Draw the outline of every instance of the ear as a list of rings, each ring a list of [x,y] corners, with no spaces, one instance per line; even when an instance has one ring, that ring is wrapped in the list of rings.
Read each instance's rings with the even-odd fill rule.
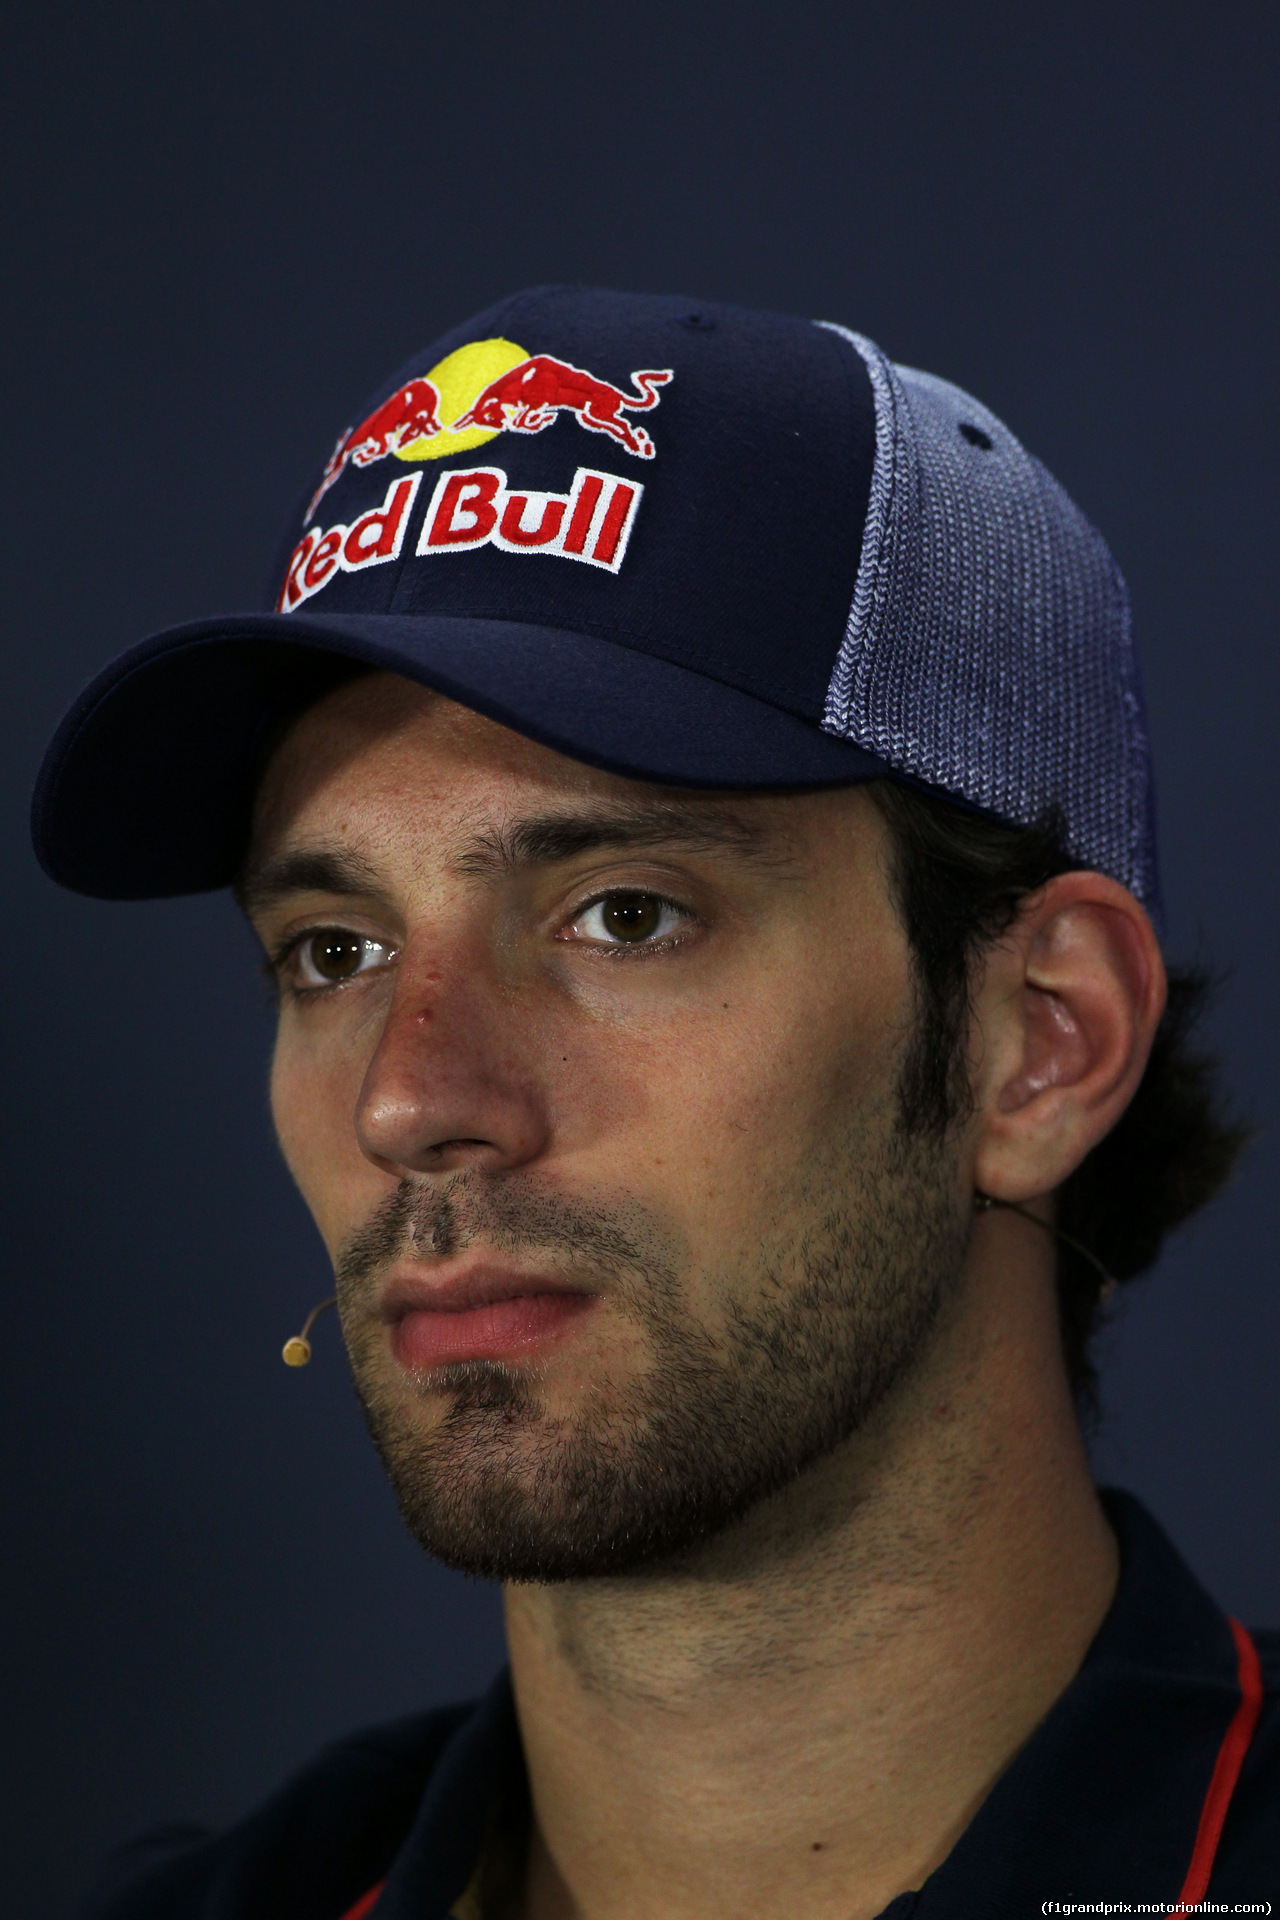
[[[1007,935],[990,953],[974,1002],[975,1187],[995,1198],[1021,1202],[1048,1193],[1061,1184],[1117,1121],[1139,1086],[1166,998],[1166,978],[1158,943],[1145,910],[1127,890],[1106,876],[1082,871],[1060,875],[1027,900]]]

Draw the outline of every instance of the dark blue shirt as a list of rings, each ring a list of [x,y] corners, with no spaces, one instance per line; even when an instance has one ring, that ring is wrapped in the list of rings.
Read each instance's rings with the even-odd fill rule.
[[[921,1889],[892,1901],[882,1920],[1025,1920],[1051,1902],[1176,1902],[1184,1886],[1215,1764],[1241,1700],[1237,1651],[1228,1620],[1196,1581],[1155,1522],[1131,1496],[1110,1494],[1106,1503],[1122,1549],[1118,1594],[1078,1674],[992,1790],[952,1852]],[[368,1889],[385,1880],[375,1920],[442,1920],[471,1879],[494,1805],[526,1790],[508,1677],[504,1675],[479,1705],[445,1709],[353,1735],[326,1751],[251,1817],[220,1835],[173,1827],[142,1838],[120,1853],[85,1910],[85,1920],[340,1920]],[[1207,1894],[1212,1903],[1280,1902],[1280,1634],[1255,1634],[1265,1688],[1262,1708],[1229,1807]]]

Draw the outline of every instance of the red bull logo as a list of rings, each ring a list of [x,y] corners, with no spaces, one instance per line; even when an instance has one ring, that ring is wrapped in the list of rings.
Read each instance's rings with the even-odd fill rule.
[[[670,369],[633,372],[631,380],[640,393],[630,395],[576,367],[546,355],[533,356],[489,384],[470,409],[455,422],[455,430],[475,427],[535,434],[550,425],[563,410],[572,413],[583,428],[611,435],[636,457],[653,458],[655,448],[648,433],[623,418],[624,411],[646,411],[658,405],[658,389],[673,377]]]
[[[631,393],[549,354],[530,356],[514,342],[498,339],[467,344],[395,393],[359,425],[346,431],[335,446],[304,520],[309,523],[323,497],[349,464],[363,468],[389,456],[409,462],[437,459],[478,446],[504,432],[539,433],[566,413],[587,430],[607,435],[636,458],[653,459],[656,448],[648,432],[625,416],[652,411],[659,403],[661,388],[673,378],[673,369],[637,370],[631,374]]]

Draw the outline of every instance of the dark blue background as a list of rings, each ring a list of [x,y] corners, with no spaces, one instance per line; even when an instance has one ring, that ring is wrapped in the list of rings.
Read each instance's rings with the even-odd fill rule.
[[[308,1373],[285,1373],[278,1346],[328,1284],[320,1248],[271,1146],[263,1094],[269,1023],[249,941],[225,898],[124,908],[59,895],[25,849],[25,802],[43,740],[83,678],[159,624],[257,600],[280,525],[341,423],[390,368],[465,314],[524,284],[567,278],[760,304],[839,320],[982,396],[1061,478],[1111,541],[1132,588],[1151,697],[1173,950],[1207,949],[1228,974],[1212,1031],[1262,1135],[1230,1196],[1181,1238],[1106,1341],[1101,1465],[1147,1499],[1221,1598],[1248,1618],[1280,1620],[1280,1326],[1273,1280],[1277,1234],[1275,906],[1277,116],[1280,16],[1272,4],[754,5],[491,0],[481,9],[408,0],[41,4],[6,10],[0,59],[4,161],[4,871],[13,975],[3,1108],[5,1423],[5,1809],[0,1908],[58,1917],[109,1840],[162,1814],[231,1817],[334,1731],[476,1688],[501,1656],[495,1594],[427,1565],[403,1535],[354,1408],[332,1325]]]

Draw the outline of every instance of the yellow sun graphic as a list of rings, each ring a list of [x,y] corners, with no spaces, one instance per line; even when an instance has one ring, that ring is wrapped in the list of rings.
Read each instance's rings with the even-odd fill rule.
[[[464,414],[492,381],[530,357],[524,348],[508,340],[499,338],[470,343],[457,349],[429,371],[427,376],[439,392],[442,432],[428,438],[420,438],[394,451],[397,459],[413,462],[434,460],[481,445],[497,436],[496,430],[475,427],[454,433],[450,424]]]

